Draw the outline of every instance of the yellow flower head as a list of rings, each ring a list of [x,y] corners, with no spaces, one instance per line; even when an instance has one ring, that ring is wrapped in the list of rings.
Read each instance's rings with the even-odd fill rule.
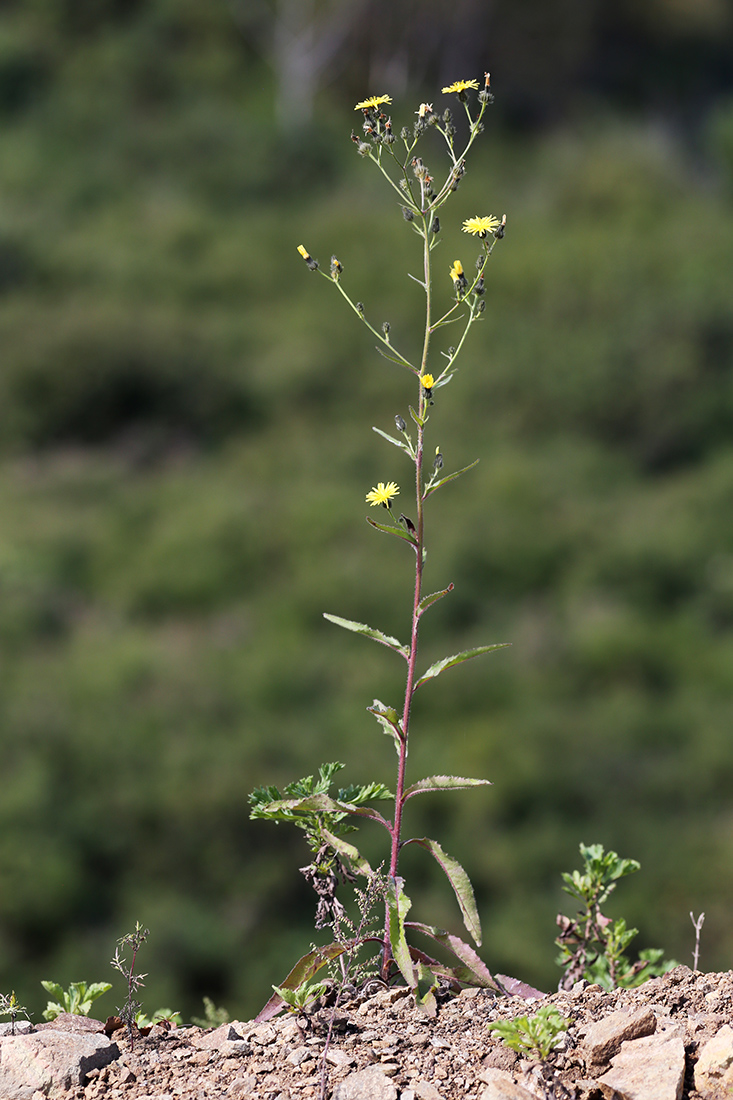
[[[463,231],[473,235],[477,235],[482,238],[486,237],[488,233],[492,233],[501,224],[500,220],[493,216],[472,217],[463,222]]]
[[[303,245],[298,245],[297,250],[303,258],[303,259],[307,261],[310,259],[310,255]]]
[[[354,110],[367,109],[374,109],[384,103],[391,104],[392,100],[388,94],[383,96],[373,96],[356,104]]]
[[[431,374],[427,373],[422,376],[421,381],[422,385],[426,391],[430,391],[434,384],[434,378]]]
[[[464,92],[468,89],[478,90],[479,86],[476,80],[461,80],[455,82],[452,84],[443,88],[442,91],[444,94],[451,93],[455,93],[460,94]]]
[[[462,265],[460,260],[455,260],[450,270],[450,276],[455,283],[459,283],[464,276]]]
[[[392,498],[399,494],[399,489],[396,483],[391,481],[387,483],[379,482],[376,488],[374,488],[366,494],[366,502],[373,506],[382,505],[386,508],[391,508],[391,502]]]

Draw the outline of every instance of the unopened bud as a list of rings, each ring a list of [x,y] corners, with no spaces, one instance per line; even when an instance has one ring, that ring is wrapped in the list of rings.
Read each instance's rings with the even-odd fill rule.
[[[332,279],[337,279],[343,271],[343,266],[335,256],[331,256],[331,260],[330,269]]]
[[[395,421],[397,428],[400,432],[404,432],[406,429],[406,422],[400,414],[395,414]]]
[[[390,327],[391,327],[389,322],[385,321],[382,325],[382,330],[385,337],[388,337],[390,331]]]
[[[414,215],[412,211],[407,207],[403,206],[402,211],[403,217],[405,221],[410,222],[414,220]]]
[[[355,307],[358,313],[363,316],[364,314],[364,307],[363,303],[359,302],[355,303]]]
[[[431,228],[432,234],[437,235],[440,231],[440,222],[438,217],[435,217],[432,224]]]
[[[436,472],[443,467],[443,457],[438,447],[436,451],[434,462],[434,471]]]

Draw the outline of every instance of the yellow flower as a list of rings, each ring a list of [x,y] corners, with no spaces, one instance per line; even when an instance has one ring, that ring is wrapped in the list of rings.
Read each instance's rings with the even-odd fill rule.
[[[461,262],[460,260],[455,260],[450,270],[450,276],[455,283],[459,283],[464,278],[464,274]]]
[[[421,379],[422,386],[428,391],[431,390],[434,384],[434,377],[428,373],[423,375]]]
[[[310,259],[310,255],[303,245],[298,245],[297,250],[303,258],[303,259],[307,261]]]
[[[399,494],[399,489],[396,483],[391,481],[387,483],[379,482],[376,488],[374,488],[366,494],[366,500],[372,507],[381,504],[386,508],[391,508],[391,502],[392,498]]]
[[[487,234],[493,232],[501,224],[499,219],[493,216],[474,217],[465,220],[462,227],[463,231],[484,238]]]
[[[384,103],[391,104],[392,101],[390,96],[386,95],[382,96],[373,96],[356,104],[354,110],[365,109],[374,109]]]
[[[443,88],[442,91],[444,94],[449,93],[462,93],[469,89],[478,90],[479,86],[476,80],[461,80],[455,82],[452,84]]]

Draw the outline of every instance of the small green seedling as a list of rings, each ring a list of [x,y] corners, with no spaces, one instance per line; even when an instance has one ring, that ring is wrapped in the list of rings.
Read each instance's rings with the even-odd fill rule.
[[[122,1007],[118,1007],[120,1018],[127,1026],[131,1048],[134,1043],[134,1034],[133,1027],[142,1008],[142,1004],[133,997],[143,985],[146,974],[135,974],[136,957],[139,949],[146,940],[150,933],[137,921],[135,931],[120,938],[111,965],[123,974],[127,982],[127,998],[125,1003]],[[129,949],[130,954],[129,961],[126,954]]]
[[[75,1015],[88,1016],[94,1001],[112,988],[111,983],[97,982],[88,985],[84,982],[72,982],[66,991],[57,983],[43,979],[41,983],[46,992],[55,997],[56,1001],[48,1001],[46,1008],[43,1013],[43,1018],[50,1021],[63,1013]]]
[[[538,1010],[534,1017],[522,1016],[509,1020],[495,1022],[489,1025],[489,1029],[497,1032],[508,1047],[521,1055],[546,1062],[557,1047],[561,1034],[567,1030],[569,1023],[553,1005],[547,1005]]]
[[[272,987],[285,1003],[290,1013],[301,1014],[320,997],[325,993],[328,987],[325,983],[312,983],[304,980],[296,989],[274,986]]]
[[[204,996],[203,1001],[205,1013],[204,1018],[191,1016],[191,1022],[196,1026],[203,1028],[217,1027],[229,1022],[230,1018],[229,1012],[223,1007],[216,1006],[211,998]]]
[[[577,980],[585,979],[607,989],[636,987],[649,978],[663,974],[678,964],[672,960],[663,960],[663,949],[648,949],[641,951],[638,960],[632,964],[625,956],[625,952],[638,930],[627,926],[623,917],[614,920],[604,915],[600,908],[614,890],[619,879],[640,869],[640,864],[632,859],[621,859],[615,851],[605,852],[601,844],[586,846],[580,843],[580,852],[584,862],[583,872],[562,873],[565,891],[582,904],[575,920],[558,913],[556,922],[562,931],[555,942],[561,951],[556,962],[566,970],[559,987],[570,990]]]
[[[152,1028],[155,1024],[166,1022],[172,1025],[178,1026],[182,1025],[182,1018],[180,1013],[171,1009],[166,1007],[157,1009],[151,1016],[147,1016],[143,1011],[138,1013],[135,1021],[138,1029],[147,1028]]]
[[[10,995],[0,994],[0,1015],[6,1015],[10,1017],[11,1027],[11,1035],[15,1035],[15,1024],[18,1016],[23,1015],[29,1020],[28,1012],[25,1007],[20,1004],[13,990]]]

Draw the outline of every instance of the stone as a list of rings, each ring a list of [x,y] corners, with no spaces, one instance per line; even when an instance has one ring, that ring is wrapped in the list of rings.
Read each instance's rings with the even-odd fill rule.
[[[611,1059],[611,1069],[598,1078],[597,1082],[607,1100],[681,1100],[685,1073],[685,1052],[683,1040],[677,1032],[661,1032],[631,1041],[623,1042],[619,1053]]]
[[[105,1025],[101,1021],[81,1015],[61,1012],[54,1019],[48,1022],[36,1025],[35,1031],[56,1030],[68,1032],[80,1032],[103,1033]]]
[[[733,1028],[725,1024],[702,1048],[694,1072],[695,1089],[704,1100],[729,1100],[733,1093]]]
[[[480,1080],[486,1083],[486,1087],[479,1095],[479,1100],[536,1100],[535,1095],[516,1083],[510,1073],[504,1070],[489,1067],[482,1070]]]
[[[333,1100],[397,1100],[397,1089],[393,1082],[376,1066],[370,1066],[362,1070],[349,1074],[333,1091]]]
[[[581,1042],[589,1066],[599,1067],[609,1062],[620,1049],[623,1042],[633,1040],[653,1034],[656,1028],[656,1017],[650,1008],[642,1008],[635,1012],[621,1011],[614,1012],[587,1028]]]
[[[7,1035],[17,1035],[29,1033],[33,1030],[33,1025],[28,1019],[17,1020],[13,1023],[9,1021],[0,1024],[0,1037]]]
[[[225,1023],[214,1030],[193,1035],[189,1034],[189,1042],[199,1050],[206,1050],[225,1049],[229,1043],[242,1042],[241,1035],[231,1023]]]
[[[420,1100],[443,1100],[443,1096],[435,1086],[430,1082],[420,1079],[418,1079],[412,1082],[412,1089],[415,1095]],[[401,1095],[404,1097],[404,1093]]]
[[[119,1057],[119,1048],[104,1035],[87,1033],[58,1031],[53,1029],[27,1035],[4,1037],[0,1041],[0,1096],[5,1100],[30,1100],[37,1090],[50,1099],[63,1096],[70,1087],[83,1084],[86,1075],[90,1070],[103,1067]]]

